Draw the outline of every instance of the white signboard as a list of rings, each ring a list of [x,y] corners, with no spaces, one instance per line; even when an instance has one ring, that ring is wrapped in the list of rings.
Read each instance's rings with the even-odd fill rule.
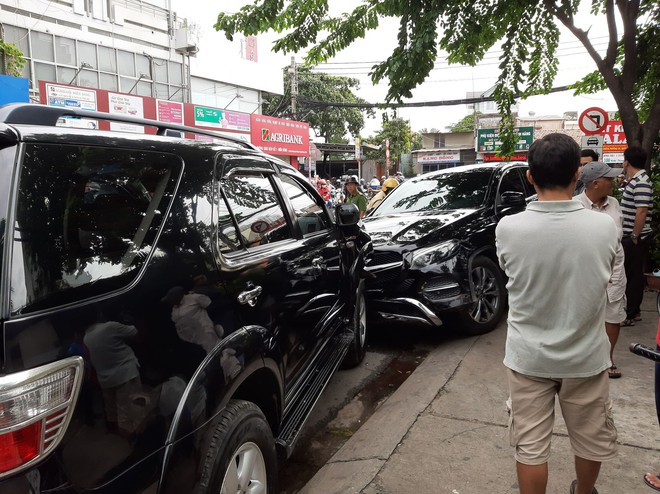
[[[601,158],[604,163],[611,164],[623,164],[624,158],[624,153],[620,152],[622,153],[604,153]]]
[[[447,163],[456,163],[460,162],[460,151],[456,151],[452,152],[444,152],[421,155],[418,158],[418,163],[426,164]]]
[[[600,157],[603,153],[603,149],[604,135],[590,135],[588,136],[583,136],[581,139],[581,149],[591,149],[595,151]]]
[[[113,93],[108,92],[108,103],[109,113],[140,118],[144,118],[144,107],[142,97]],[[118,122],[111,122],[110,125],[111,130],[135,133],[144,133],[144,127],[142,126]]]
[[[95,91],[66,86],[61,86],[53,84],[46,84],[46,91],[47,95],[46,100],[48,106],[52,106],[66,108],[75,108],[92,111],[97,111],[97,100]],[[57,125],[67,127],[94,129],[98,129],[98,121],[94,119],[88,119],[68,117],[58,119]]]

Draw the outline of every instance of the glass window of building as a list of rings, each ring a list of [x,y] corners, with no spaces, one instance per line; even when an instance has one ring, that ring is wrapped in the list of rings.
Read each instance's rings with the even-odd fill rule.
[[[100,82],[101,88],[106,90],[117,91],[120,89],[118,87],[117,76],[113,74],[100,73]]]
[[[84,63],[88,64],[91,68],[96,69],[98,68],[97,62],[96,45],[89,43],[78,41],[78,55],[80,64]]]
[[[169,96],[169,88],[170,87],[165,84],[163,84],[155,83],[154,88],[155,86],[155,97],[159,99],[167,100]]]
[[[42,80],[47,81],[56,81],[56,69],[55,65],[36,62],[34,64],[35,77],[36,81]]]
[[[140,81],[137,86],[136,91],[132,92],[135,94],[139,94],[138,95],[151,97],[152,95],[152,85],[150,82]]]
[[[56,60],[59,65],[60,64],[72,66],[76,66],[76,59],[75,42],[73,39],[65,38],[57,36],[55,39]]]
[[[28,30],[23,28],[6,25],[4,27],[4,36],[6,41],[10,43],[14,43],[23,53],[25,57],[30,57],[30,50],[28,36]]]
[[[177,85],[182,85],[182,67],[180,63],[173,62],[169,61],[169,80],[170,84]]]
[[[137,69],[137,74],[146,74],[149,79],[152,78],[150,65],[149,58],[145,56],[140,54],[135,54],[135,61]],[[124,74],[127,75],[135,75],[133,74]]]
[[[115,55],[115,49],[103,46],[98,46],[99,65],[99,69],[103,71],[115,73],[117,72],[117,67]]]
[[[57,66],[57,82],[68,84],[74,84],[75,82],[74,78],[76,77],[76,69],[71,68],[67,67]]]
[[[30,34],[33,58],[37,60],[54,62],[54,48],[53,37],[52,35],[35,31],[31,31]]]
[[[98,73],[94,71],[88,70],[82,70],[78,76],[79,85],[81,86],[93,88],[99,88]]]
[[[168,61],[159,59],[154,59],[154,72],[153,76],[155,81],[160,82],[167,83],[168,79],[167,77]]]
[[[118,66],[118,74],[126,76],[135,76],[135,63],[134,54],[132,53],[120,50],[117,50]]]

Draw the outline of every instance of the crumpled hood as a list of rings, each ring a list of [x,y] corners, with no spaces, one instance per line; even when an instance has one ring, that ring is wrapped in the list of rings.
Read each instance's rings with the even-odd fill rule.
[[[475,213],[475,210],[466,209],[428,213],[421,212],[396,214],[377,217],[370,217],[363,220],[366,229],[372,239],[374,246],[388,244],[401,244],[414,243],[470,215]]]

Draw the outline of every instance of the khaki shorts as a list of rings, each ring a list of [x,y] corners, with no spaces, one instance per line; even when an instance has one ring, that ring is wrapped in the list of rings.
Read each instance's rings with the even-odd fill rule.
[[[588,378],[543,378],[527,376],[508,369],[510,398],[507,404],[509,408],[509,435],[511,445],[515,447],[515,459],[520,463],[528,465],[537,465],[546,463],[550,455],[551,440],[554,424],[555,396],[558,397],[574,456],[593,461],[606,461],[616,456],[617,448],[617,432],[613,421],[611,400],[609,398],[609,379],[606,371]]]
[[[622,322],[626,319],[626,313],[625,309],[626,303],[626,298],[625,296],[620,299],[612,302],[608,302],[606,306],[605,319],[606,323],[618,324]]]

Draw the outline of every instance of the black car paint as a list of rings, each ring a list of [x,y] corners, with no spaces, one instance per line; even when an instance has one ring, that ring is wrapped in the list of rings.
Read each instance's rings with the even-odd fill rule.
[[[143,379],[152,392],[160,387],[160,393],[146,393],[136,405],[145,407],[143,420],[129,438],[107,431],[99,413],[99,391],[90,374],[79,399],[71,425],[57,450],[34,468],[0,481],[2,493],[51,491],[63,492],[180,492],[195,485],[204,455],[205,438],[213,431],[214,418],[230,398],[248,399],[261,406],[276,437],[285,413],[305,396],[305,383],[316,371],[323,350],[344,329],[352,311],[363,262],[330,219],[321,199],[303,177],[286,165],[277,164],[263,155],[237,146],[194,142],[172,138],[26,126],[0,127],[0,246],[6,254],[10,253],[17,173],[27,145],[38,143],[171,152],[182,158],[181,176],[176,179],[176,192],[149,257],[134,282],[107,293],[79,290],[76,302],[28,311],[11,312],[8,293],[11,273],[8,255],[3,256],[1,281],[0,316],[2,320],[2,375],[47,363],[70,354],[86,310],[103,310],[103,318],[137,326],[138,336],[133,348],[142,367]],[[220,254],[208,239],[203,239],[188,209],[218,171],[223,155],[237,155],[256,162],[269,161],[274,176],[285,174],[295,177],[324,210],[331,228],[317,234],[303,236],[287,200],[285,214],[295,238],[227,255]],[[161,299],[169,287],[179,285],[205,292],[213,301],[213,309],[229,335],[207,355],[197,346],[177,339],[168,309]],[[235,303],[238,294],[257,282],[263,285],[263,294],[254,307]],[[164,385],[170,390],[182,399],[163,399]],[[364,233],[347,228],[362,240],[359,247],[369,243]],[[190,279],[203,276],[208,282],[195,288]],[[31,345],[29,358],[23,349],[29,337]],[[321,266],[311,266],[311,260],[322,258]],[[233,370],[227,370],[227,359],[231,359]],[[283,201],[282,188],[276,191]]]
[[[464,311],[472,305],[474,300],[474,288],[470,275],[472,263],[477,256],[484,256],[497,263],[495,244],[495,228],[499,219],[505,215],[514,214],[524,209],[523,197],[531,196],[534,192],[532,186],[526,181],[522,172],[526,170],[526,164],[521,162],[495,165],[473,165],[427,174],[412,180],[419,180],[445,173],[459,173],[463,170],[473,171],[483,169],[492,171],[487,193],[480,207],[470,209],[440,210],[393,214],[382,216],[373,213],[363,221],[374,242],[374,258],[368,266],[367,293],[369,313],[373,320],[384,319],[417,322],[432,326],[440,325],[444,317],[458,311]],[[415,252],[454,239],[458,244],[453,254],[439,261],[415,268],[411,266]],[[500,204],[500,181],[506,172],[518,173],[521,180],[520,188],[525,188],[520,200],[507,204]],[[443,279],[456,284],[459,288],[446,297],[432,297],[424,290],[425,284],[433,279]],[[383,270],[379,268],[378,256],[400,258],[402,264]],[[410,305],[410,300],[420,302],[428,311]],[[406,241],[407,237],[415,237],[414,241]],[[388,196],[382,203],[392,199]]]

